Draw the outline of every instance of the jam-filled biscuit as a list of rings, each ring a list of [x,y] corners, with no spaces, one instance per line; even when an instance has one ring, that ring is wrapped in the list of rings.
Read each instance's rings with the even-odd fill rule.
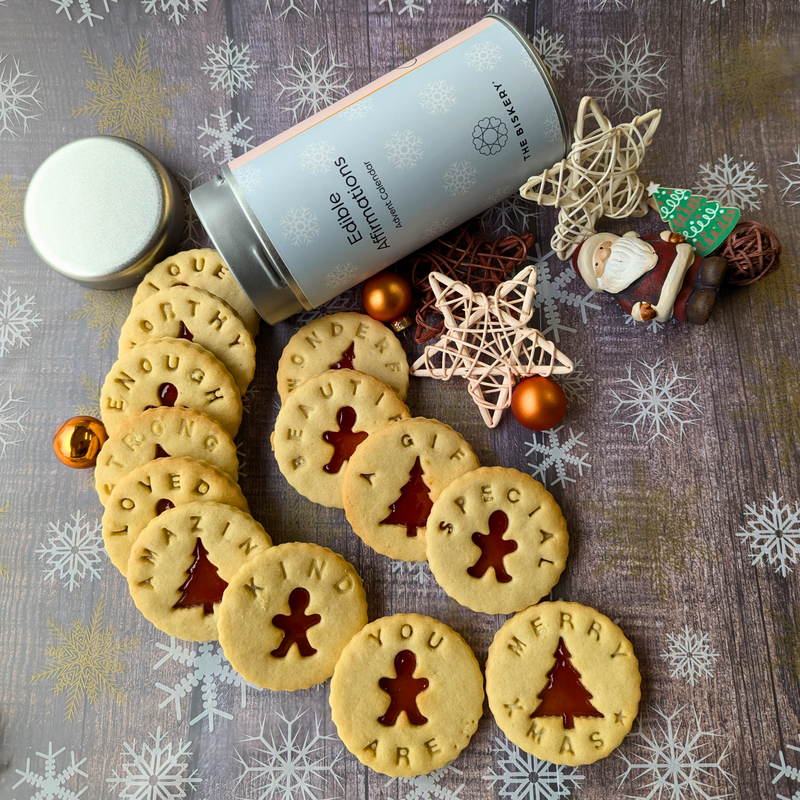
[[[568,536],[566,524],[560,508],[550,493],[537,481],[525,473],[501,467],[484,467],[457,478],[443,490],[431,509],[427,531],[427,553],[430,568],[437,581],[449,595],[472,610],[493,614],[516,612],[541,599],[557,582],[565,566],[568,550]]]
[[[300,493],[313,502],[329,507],[343,508],[341,486],[346,465],[355,450],[371,433],[389,422],[410,416],[407,407],[390,387],[372,376],[354,370],[331,370],[310,378],[290,394],[278,413],[271,442],[279,468],[290,484]]]
[[[483,676],[472,650],[460,635],[443,623],[431,617],[415,614],[399,614],[377,620],[364,627],[345,648],[338,662],[331,682],[330,699],[333,721],[344,744],[362,763],[383,774],[398,777],[410,777],[428,773],[443,767],[459,755],[476,731],[484,706]]]
[[[558,601],[531,606],[508,620],[497,633],[489,650],[486,666],[486,686],[489,705],[498,725],[508,738],[526,752],[553,763],[573,766],[591,763],[610,754],[619,745],[630,730],[638,711],[641,678],[632,645],[620,628],[607,617],[594,609],[580,604]]]
[[[145,463],[136,468],[117,483],[108,501],[102,519],[102,534],[106,550],[112,562],[125,576],[132,547],[142,530],[162,512],[180,505],[196,501],[211,501],[227,503],[248,512],[247,503],[238,485],[226,474],[205,462],[183,457],[168,457]]]
[[[109,434],[124,420],[147,409],[164,406],[179,406],[191,408],[206,414],[219,422],[233,438],[236,434],[241,421],[242,409],[240,392],[232,376],[219,359],[203,347],[187,340],[171,338],[148,340],[129,350],[115,362],[107,376],[101,391],[101,418]]]
[[[444,488],[457,477],[480,466],[478,460],[469,444],[452,428],[438,421],[422,418],[411,418],[394,422],[372,433],[352,456],[345,474],[342,489],[344,507],[347,518],[356,533],[376,551],[391,558],[412,561],[426,561],[426,528],[431,507]]]
[[[234,576],[249,559],[267,550],[271,545],[271,539],[260,524],[248,513],[231,505],[215,502],[193,502],[165,511],[146,526],[132,547],[127,572],[128,585],[135,604],[145,617],[163,632],[184,640],[204,641],[217,640],[217,610],[227,587]]]
[[[235,670],[256,685],[274,690],[297,690],[318,684],[330,677],[345,645],[367,622],[366,598],[361,580],[352,565],[329,549],[311,543],[287,543],[272,548],[248,561],[231,580],[218,610],[219,639],[225,655]]]
[[[215,355],[226,367],[234,378],[241,394],[245,393],[253,377],[255,366],[255,346],[252,335],[237,312],[221,298],[193,286],[174,286],[156,293],[139,303],[134,305],[120,332],[118,355],[122,355],[136,345],[152,339],[167,337],[186,339],[204,347]]]
[[[341,312],[315,319],[296,332],[286,345],[278,365],[277,378],[278,391],[282,402],[304,380],[330,369],[352,369],[374,376],[391,387],[401,399],[405,399],[409,381],[409,369],[406,354],[400,342],[392,331],[382,323],[366,315],[353,312]]]
[[[206,461],[229,475],[235,482],[238,478],[238,458],[235,444],[227,432],[211,417],[188,408],[176,407],[161,407],[148,410],[129,418],[118,425],[103,446],[95,466],[95,487],[101,503],[105,506],[115,485],[120,479],[139,465],[158,458],[180,456]]]
[[[177,253],[154,266],[141,282],[134,295],[133,304],[136,305],[160,290],[178,285],[191,285],[211,293],[221,298],[236,310],[253,336],[257,335],[260,317],[218,252],[212,249],[195,249]]]

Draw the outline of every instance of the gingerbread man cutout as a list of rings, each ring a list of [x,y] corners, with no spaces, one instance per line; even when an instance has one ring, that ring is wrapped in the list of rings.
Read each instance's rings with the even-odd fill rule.
[[[270,653],[277,658],[285,658],[293,644],[297,644],[299,652],[302,657],[308,657],[313,655],[318,651],[308,642],[307,631],[322,620],[319,614],[306,615],[305,612],[310,602],[310,596],[307,590],[301,587],[296,587],[289,596],[289,605],[291,613],[287,615],[280,614],[273,617],[272,623],[275,627],[284,631],[284,637],[279,646]]]
[[[379,681],[379,687],[390,696],[390,704],[385,714],[378,718],[378,722],[387,727],[395,725],[400,714],[404,710],[411,725],[418,726],[425,724],[429,720],[417,709],[417,696],[429,687],[429,681],[425,678],[414,678],[413,674],[417,666],[415,654],[409,650],[402,650],[395,656],[394,663],[397,678],[382,677]]]
[[[489,516],[489,534],[473,533],[472,540],[481,550],[481,556],[475,564],[467,569],[468,574],[475,578],[481,578],[490,567],[494,569],[496,580],[501,583],[509,583],[512,578],[506,571],[503,561],[504,557],[518,549],[518,543],[514,540],[504,540],[503,536],[508,527],[508,516],[501,510],[496,510]]]

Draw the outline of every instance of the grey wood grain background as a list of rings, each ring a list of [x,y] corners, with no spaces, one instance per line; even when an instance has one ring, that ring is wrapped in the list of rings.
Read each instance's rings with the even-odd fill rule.
[[[111,69],[116,55],[130,62],[145,37],[147,63],[172,115],[153,114],[166,136],[148,135],[143,140],[188,187],[213,176],[217,166],[201,154],[200,126],[216,112],[248,118],[254,146],[294,123],[279,83],[318,49],[319,64],[337,63],[327,81],[350,92],[481,18],[488,6],[436,0],[411,14],[396,2],[295,0],[302,14],[283,0],[142,1],[85,0],[102,19],[77,23],[81,5],[63,0],[8,0],[0,3],[0,106],[16,60],[35,101],[0,134],[0,179],[7,175],[11,196],[0,193],[0,292],[6,292],[0,323],[7,346],[0,360],[0,542],[0,798],[39,796],[25,771],[44,775],[49,744],[59,775],[73,752],[82,772],[63,780],[67,790],[90,798],[132,792],[114,779],[157,730],[172,742],[191,741],[185,776],[197,770],[196,798],[301,797],[298,788],[283,793],[268,772],[252,772],[258,740],[309,733],[320,751],[307,754],[309,797],[518,798],[767,798],[793,795],[800,781],[772,764],[799,766],[800,702],[800,603],[797,573],[753,564],[747,533],[771,498],[787,513],[771,527],[773,542],[800,556],[798,443],[800,439],[798,273],[800,175],[798,75],[800,7],[794,0],[546,0],[501,4],[503,13],[547,47],[570,122],[584,93],[595,93],[614,122],[658,105],[665,113],[643,173],[644,181],[726,193],[744,201],[743,218],[757,218],[779,234],[785,250],[782,272],[749,289],[724,288],[708,326],[631,327],[610,298],[594,296],[585,309],[576,304],[588,291],[547,251],[555,217],[551,210],[511,212],[513,230],[535,233],[553,293],[559,348],[581,363],[584,378],[558,436],[584,464],[567,463],[564,483],[551,468],[544,476],[570,523],[571,555],[553,597],[587,603],[620,622],[640,658],[643,677],[641,736],[630,736],[616,754],[592,766],[559,771],[502,750],[502,736],[487,712],[469,748],[445,773],[420,781],[390,781],[343,755],[327,710],[327,687],[284,695],[247,688],[245,697],[213,670],[180,700],[180,720],[165,691],[206,662],[168,659],[169,640],[139,616],[122,580],[102,555],[102,574],[71,589],[58,576],[48,580],[42,548],[79,513],[90,528],[102,515],[87,474],[66,470],[52,457],[51,438],[60,422],[97,402],[93,394],[116,357],[116,336],[132,292],[96,293],[62,279],[39,261],[15,221],[20,193],[43,158],[63,143],[99,132],[97,116],[74,114],[93,98],[86,81],[96,78],[84,50]],[[268,443],[278,406],[274,371],[284,344],[303,319],[260,330],[256,376],[239,438],[243,488],[253,513],[277,542],[307,540],[330,546],[355,564],[365,582],[372,618],[398,612],[431,613],[464,634],[483,665],[492,637],[505,618],[467,612],[444,594],[428,572],[375,555],[351,533],[341,511],[318,508],[293,493],[276,468]],[[522,429],[508,413],[497,430],[487,430],[461,384],[412,379],[408,403],[413,412],[452,424],[471,442],[482,462],[534,472],[543,457],[531,451],[554,440]],[[254,85],[231,98],[211,84],[201,65],[226,36],[249,47]],[[665,437],[652,438],[651,417],[627,427],[635,414],[617,402],[648,370],[685,429],[665,418]],[[110,660],[79,663],[60,694],[54,678],[31,679],[53,664],[75,624],[89,629],[95,614],[95,653],[110,645]],[[702,642],[693,646],[694,685],[663,655],[687,625]],[[95,666],[118,693],[100,685],[95,703],[79,691],[75,715],[66,720],[67,695]],[[191,721],[209,707],[208,685],[217,689],[219,708],[232,717]],[[189,247],[208,242],[190,217],[186,233]],[[653,214],[629,224],[642,233],[660,229]],[[359,308],[353,292],[328,304],[332,309]],[[408,330],[401,336],[410,356],[419,353]],[[540,309],[535,320],[543,330],[555,319]],[[187,11],[179,26],[169,15],[169,6]],[[708,165],[716,182],[704,181],[702,165]],[[281,754],[261,759],[281,766]]]

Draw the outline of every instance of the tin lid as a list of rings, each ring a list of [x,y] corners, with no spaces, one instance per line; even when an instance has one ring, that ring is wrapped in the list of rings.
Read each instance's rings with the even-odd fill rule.
[[[182,235],[184,216],[184,204],[178,184],[153,154],[134,142],[113,136],[95,136],[74,141],[58,149],[39,166],[31,180],[24,203],[24,222],[28,237],[40,257],[53,269],[87,287],[103,289],[117,289],[135,284],[157,263],[177,249]]]

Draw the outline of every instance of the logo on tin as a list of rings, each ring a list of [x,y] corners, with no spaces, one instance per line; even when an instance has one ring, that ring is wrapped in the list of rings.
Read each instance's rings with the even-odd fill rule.
[[[481,119],[473,128],[472,137],[474,147],[481,155],[490,156],[499,153],[508,141],[508,127],[499,118],[492,116]]]

